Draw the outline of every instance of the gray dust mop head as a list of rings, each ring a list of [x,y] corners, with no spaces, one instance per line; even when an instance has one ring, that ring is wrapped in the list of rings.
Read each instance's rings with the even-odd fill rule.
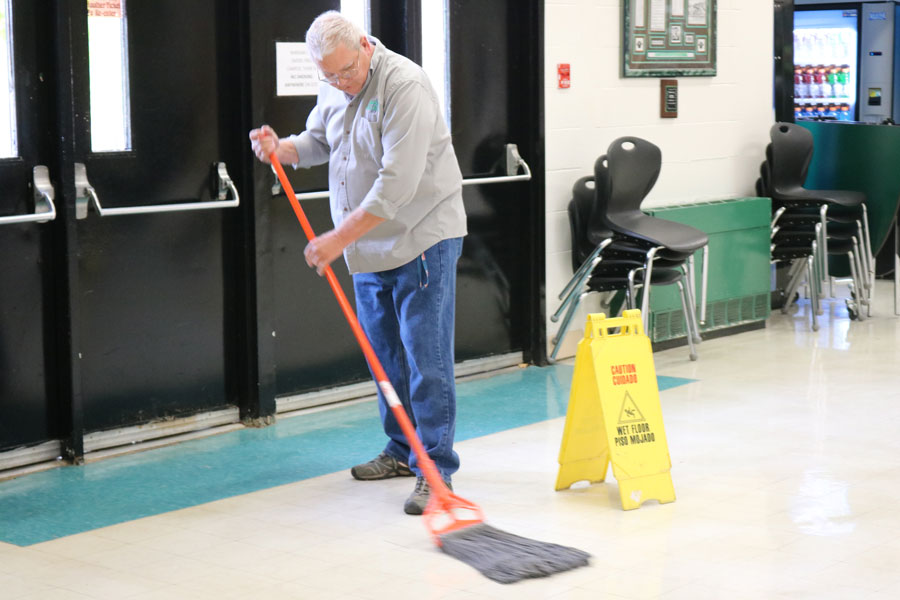
[[[489,578],[500,583],[513,583],[523,579],[542,577],[588,565],[590,554],[574,548],[534,540],[508,533],[485,524],[479,524],[451,532],[440,536],[440,546],[443,551],[473,567]]]

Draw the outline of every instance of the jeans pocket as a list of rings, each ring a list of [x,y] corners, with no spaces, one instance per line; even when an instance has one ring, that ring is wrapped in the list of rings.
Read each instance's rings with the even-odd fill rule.
[[[427,265],[426,254],[423,252],[417,260],[418,264],[419,280],[419,288],[423,289],[427,288],[429,279],[429,274]]]

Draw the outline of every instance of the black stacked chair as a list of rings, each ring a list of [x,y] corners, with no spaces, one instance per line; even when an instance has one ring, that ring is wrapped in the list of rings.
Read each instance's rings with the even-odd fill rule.
[[[818,330],[817,314],[821,314],[820,297],[824,291],[823,281],[827,283],[833,297],[833,282],[828,269],[828,256],[843,255],[848,259],[851,275],[851,298],[847,300],[849,317],[863,319],[871,310],[871,292],[874,281],[874,260],[872,256],[864,194],[846,190],[810,190],[803,187],[812,158],[813,144],[812,134],[803,127],[787,123],[776,123],[770,131],[771,142],[766,148],[766,161],[762,164],[757,185],[763,195],[771,197],[773,202],[772,237],[771,249],[773,262],[788,262],[792,264],[783,309],[786,313],[805,277],[810,295],[812,328]]]
[[[629,309],[637,304],[636,289],[641,288],[641,303],[645,329],[648,322],[650,288],[654,285],[677,284],[680,290],[691,360],[698,358],[693,344],[700,339],[691,286],[684,284],[688,274],[687,261],[698,248],[705,246],[708,240],[704,233],[691,227],[649,216],[640,211],[640,205],[657,180],[661,165],[661,154],[656,146],[638,138],[621,138],[611,144],[609,154],[596,159],[594,177],[582,177],[573,186],[573,198],[568,207],[572,246],[573,276],[559,296],[563,302],[551,318],[555,323],[566,310],[565,316],[556,337],[551,358],[555,358],[578,304],[590,292],[624,291]]]

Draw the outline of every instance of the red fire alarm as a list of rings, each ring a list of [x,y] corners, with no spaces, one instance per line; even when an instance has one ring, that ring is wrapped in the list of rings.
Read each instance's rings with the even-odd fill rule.
[[[570,88],[571,83],[570,78],[570,63],[561,63],[557,65],[558,79],[558,89],[565,89]]]

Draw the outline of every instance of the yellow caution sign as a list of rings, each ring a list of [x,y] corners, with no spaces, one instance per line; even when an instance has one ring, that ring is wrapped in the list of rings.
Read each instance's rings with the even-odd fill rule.
[[[578,344],[572,385],[559,458],[560,467],[555,490],[567,489],[577,481],[603,482],[610,462],[618,484],[623,510],[638,508],[643,501],[654,499],[665,504],[676,500],[670,473],[671,465],[663,423],[650,339],[644,334],[640,310],[626,310],[621,318],[607,319],[604,314],[588,314],[584,337]]]

